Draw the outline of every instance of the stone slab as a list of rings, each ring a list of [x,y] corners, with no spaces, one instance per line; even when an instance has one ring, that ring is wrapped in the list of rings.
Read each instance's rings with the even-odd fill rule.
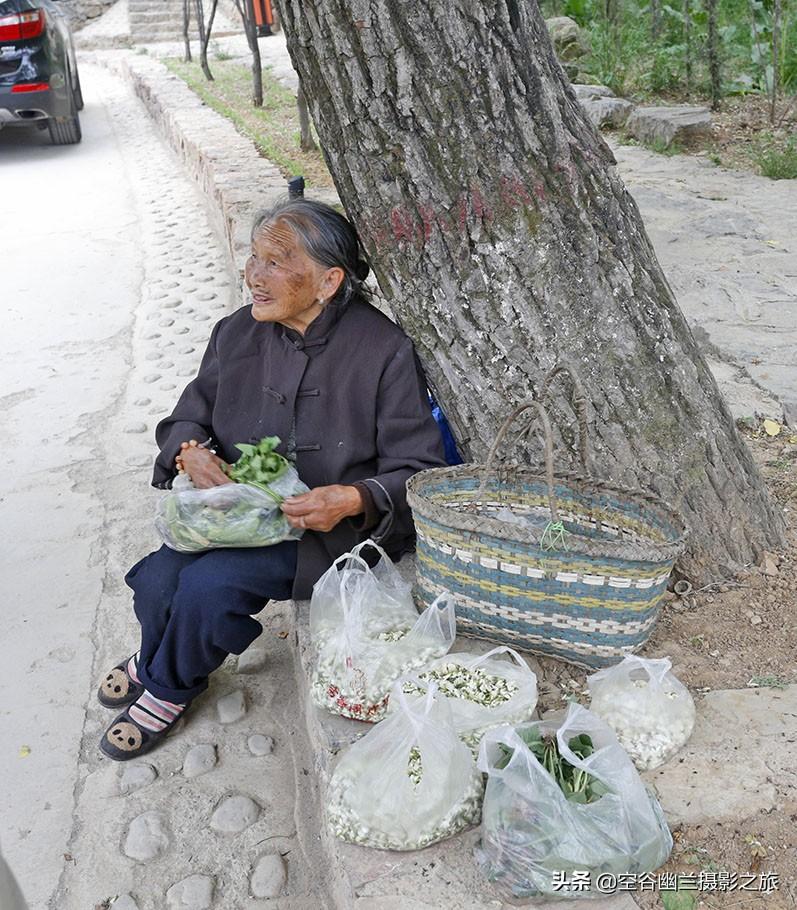
[[[773,809],[797,789],[797,764],[794,759],[797,742],[797,684],[783,689],[756,688],[740,690],[722,690],[707,694],[699,703],[694,734],[684,749],[661,768],[641,775],[657,792],[670,824],[701,824],[744,819],[759,811]]]
[[[633,102],[620,98],[598,97],[596,98],[580,98],[580,103],[590,121],[596,128],[607,127],[619,128],[625,124],[634,108]]]
[[[711,116],[708,108],[691,105],[675,105],[673,106],[643,106],[635,108],[626,123],[628,132],[643,143],[652,144],[659,142],[669,147],[674,141],[683,141],[696,136],[711,134]]]

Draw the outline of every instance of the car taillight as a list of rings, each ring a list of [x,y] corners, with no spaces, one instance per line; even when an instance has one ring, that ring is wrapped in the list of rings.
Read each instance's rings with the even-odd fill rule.
[[[15,41],[39,37],[45,30],[45,15],[43,10],[35,10],[26,13],[8,15],[0,17],[0,41]]]
[[[45,26],[45,14],[43,10],[37,10],[20,14],[20,35],[21,39],[27,39],[37,37],[43,33]]]
[[[26,83],[14,85],[11,90],[12,93],[19,93],[39,91],[45,91],[50,89],[50,84],[42,82],[38,82],[36,83]]]

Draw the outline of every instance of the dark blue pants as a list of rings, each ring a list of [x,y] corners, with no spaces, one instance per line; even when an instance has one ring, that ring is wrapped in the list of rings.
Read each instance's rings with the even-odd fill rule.
[[[287,541],[276,545],[262,548],[218,549],[200,553],[180,553],[163,546],[133,566],[124,579],[134,592],[134,609],[141,626],[141,644],[138,674],[146,689],[157,697],[176,703],[186,703],[206,689],[209,674],[220,666],[229,653],[241,654],[263,630],[254,617],[269,599],[280,600],[290,599],[296,568],[297,541]]]

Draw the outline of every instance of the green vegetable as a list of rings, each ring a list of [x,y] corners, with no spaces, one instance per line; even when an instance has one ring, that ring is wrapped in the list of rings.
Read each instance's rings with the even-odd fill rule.
[[[290,465],[286,459],[275,451],[280,442],[279,437],[274,436],[261,439],[256,445],[246,444],[236,444],[236,448],[243,454],[234,464],[227,466],[226,472],[233,481],[253,485],[263,490],[275,500],[279,505],[284,499],[270,489],[269,484],[284,474]]]
[[[516,732],[546,771],[554,778],[568,801],[584,804],[595,802],[608,791],[607,787],[593,776],[571,764],[560,754],[555,734],[543,736],[537,727],[516,730]],[[594,752],[594,746],[590,737],[585,733],[571,739],[568,744],[572,752],[580,759],[585,759]],[[515,750],[503,744],[499,744],[503,756],[495,763],[498,769],[506,768]]]
[[[280,441],[278,437],[266,437],[256,445],[240,444],[235,447],[243,453],[238,461],[226,469],[228,477],[241,487],[237,491],[233,485],[223,485],[208,491],[175,491],[160,502],[156,525],[167,543],[179,551],[192,552],[217,547],[268,546],[299,535],[293,530],[279,508],[285,497],[308,491],[286,459],[274,451]],[[267,495],[271,503],[264,503],[261,495],[248,487],[256,488]]]

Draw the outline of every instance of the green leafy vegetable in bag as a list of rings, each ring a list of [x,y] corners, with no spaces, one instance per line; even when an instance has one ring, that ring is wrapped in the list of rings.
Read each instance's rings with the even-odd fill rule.
[[[575,767],[560,755],[557,740],[555,734],[543,736],[537,728],[518,728],[518,734],[546,771],[553,777],[569,802],[588,804],[594,802],[609,791],[605,785],[587,772]],[[584,760],[594,752],[593,742],[589,735],[583,733],[569,740],[568,746],[577,757]],[[497,768],[502,769],[506,767],[511,759],[514,750],[502,743],[498,745],[503,756],[495,763]]]
[[[247,483],[263,490],[268,494],[273,496],[278,503],[284,501],[268,486],[282,475],[290,468],[289,461],[275,451],[280,442],[279,437],[273,436],[261,439],[256,445],[237,443],[235,447],[243,454],[234,464],[227,466],[226,472],[233,481],[240,483]]]
[[[302,529],[293,529],[279,507],[286,498],[308,491],[291,464],[275,451],[280,442],[279,437],[266,437],[255,445],[241,444],[236,446],[242,454],[236,463],[225,468],[233,483],[202,490],[194,488],[187,477],[177,477],[170,492],[158,504],[156,526],[167,546],[182,552],[194,552],[221,547],[263,547],[302,536]]]

